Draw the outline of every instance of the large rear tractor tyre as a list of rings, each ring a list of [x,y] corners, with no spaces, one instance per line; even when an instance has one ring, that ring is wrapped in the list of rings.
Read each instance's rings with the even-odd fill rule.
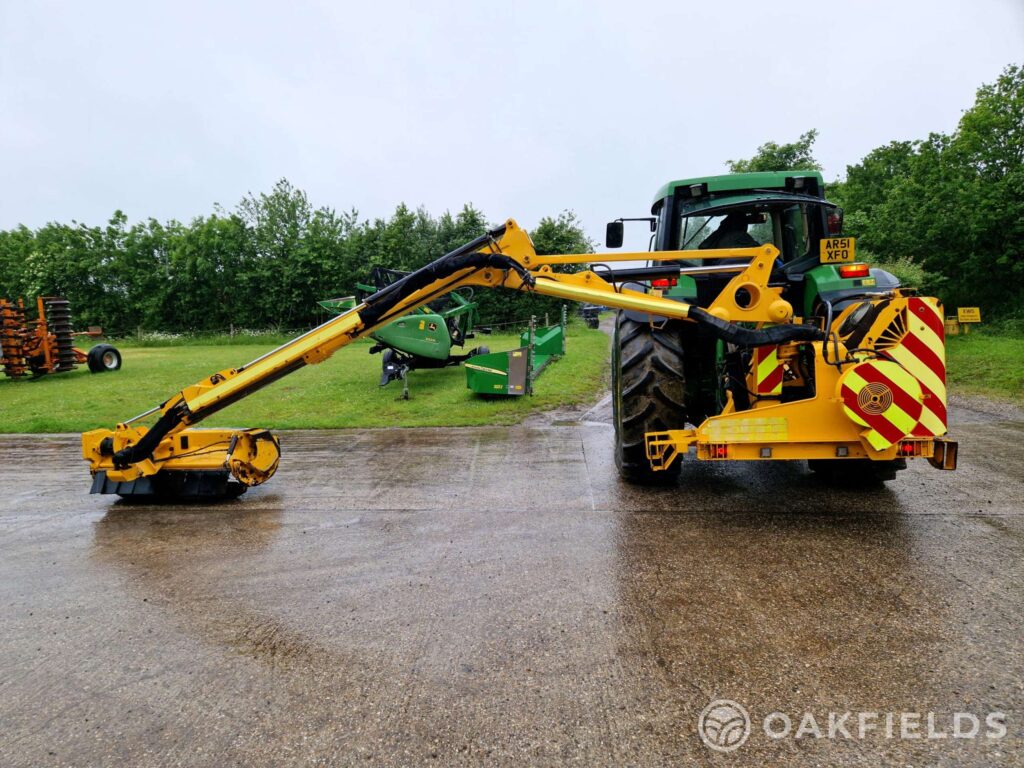
[[[114,371],[120,369],[122,364],[122,358],[120,353],[115,347],[105,344],[100,344],[91,348],[87,355],[87,364],[91,373],[100,373]]]
[[[612,395],[615,432],[615,462],[622,479],[631,483],[647,485],[667,485],[676,483],[682,462],[679,458],[666,470],[654,472],[646,456],[644,434],[650,432],[686,428],[683,352],[678,335],[670,324],[661,329],[654,329],[649,323],[632,320],[620,311],[616,318],[612,357]]]

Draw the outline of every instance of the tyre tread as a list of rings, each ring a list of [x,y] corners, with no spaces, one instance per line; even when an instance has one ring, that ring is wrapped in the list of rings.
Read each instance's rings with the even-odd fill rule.
[[[655,329],[650,324],[631,320],[621,312],[616,319],[615,347],[613,353],[613,396],[616,436],[615,457],[620,476],[630,482],[649,485],[674,483],[678,477],[680,464],[677,460],[668,470],[653,472],[646,457],[644,433],[684,428],[686,423],[685,404],[685,380],[683,364],[683,349],[671,325]]]

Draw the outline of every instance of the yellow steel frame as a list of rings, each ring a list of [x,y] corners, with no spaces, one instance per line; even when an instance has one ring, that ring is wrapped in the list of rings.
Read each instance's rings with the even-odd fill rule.
[[[83,455],[93,471],[106,470],[109,480],[127,482],[162,470],[206,469],[226,465],[226,455],[217,456],[215,452],[176,457],[174,438],[210,414],[304,364],[316,364],[330,357],[333,353],[388,322],[462,286],[532,290],[545,295],[647,312],[676,319],[686,319],[691,307],[683,303],[627,289],[618,289],[591,270],[574,273],[555,273],[552,266],[644,260],[713,260],[727,258],[750,258],[750,265],[732,282],[750,286],[760,299],[744,309],[724,300],[710,310],[723,319],[779,322],[792,317],[792,309],[778,297],[778,290],[767,288],[767,280],[778,251],[772,245],[746,249],[542,256],[536,254],[528,234],[511,219],[507,222],[503,235],[480,250],[507,256],[531,272],[533,286],[512,270],[471,268],[434,282],[402,299],[374,325],[366,325],[361,316],[368,305],[362,304],[273,351],[239,368],[226,369],[188,387],[145,415],[164,414],[184,404],[186,411],[181,423],[164,438],[150,457],[125,467],[115,467],[109,454],[138,443],[147,432],[147,427],[133,423],[140,417],[118,425],[114,430],[96,430],[83,434]],[[219,430],[217,435],[199,436],[200,441],[224,442]]]
[[[901,457],[898,444],[880,452],[875,450],[861,436],[862,428],[846,417],[835,393],[840,371],[826,360],[824,349],[826,342],[810,342],[814,349],[814,375],[816,394],[815,398],[782,403],[767,399],[756,400],[749,410],[735,411],[731,399],[722,414],[707,418],[697,429],[648,433],[646,437],[647,455],[654,469],[666,469],[681,455],[692,449],[700,460],[735,460],[868,458],[874,460],[889,460]],[[929,437],[913,455],[929,459],[933,454],[933,440]]]
[[[865,429],[846,416],[837,390],[843,367],[837,361],[857,361],[866,357],[862,352],[850,353],[837,335],[826,341],[802,342],[813,347],[815,396],[811,398],[785,402],[769,397],[755,398],[749,409],[736,411],[731,393],[722,413],[708,418],[696,429],[653,432],[646,435],[646,454],[654,470],[665,470],[682,455],[692,451],[699,460],[866,459],[881,461],[902,458],[925,458],[940,469],[955,469],[956,444],[941,437],[909,437],[882,450],[876,450],[865,437]],[[875,319],[866,337],[874,342],[902,308],[905,302],[897,295]],[[787,364],[796,357],[798,344],[788,344],[778,350],[779,361]],[[833,320],[833,327],[839,329],[858,305],[848,307]],[[755,372],[752,366],[747,378],[747,390],[755,391]],[[798,375],[793,368],[787,368],[795,379]]]

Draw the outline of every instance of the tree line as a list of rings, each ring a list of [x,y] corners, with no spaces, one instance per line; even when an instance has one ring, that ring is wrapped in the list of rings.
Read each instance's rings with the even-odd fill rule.
[[[979,87],[974,105],[964,112],[954,133],[933,133],[921,140],[892,142],[872,151],[859,163],[848,167],[845,181],[832,188],[830,195],[845,207],[847,229],[869,250],[888,260],[905,260],[924,270],[925,287],[943,298],[947,305],[978,305],[999,313],[1019,315],[1024,293],[1024,66],[1008,66],[994,83]]]
[[[472,204],[438,217],[400,204],[390,217],[362,221],[356,212],[313,206],[304,193],[282,178],[269,193],[249,194],[231,211],[220,207],[187,223],[150,219],[133,224],[118,210],[104,227],[52,222],[33,230],[23,226],[0,232],[0,297],[63,295],[70,299],[79,325],[101,324],[112,334],[131,333],[137,328],[175,332],[221,331],[231,326],[256,329],[307,327],[325,318],[317,300],[354,293],[358,282],[367,281],[374,266],[410,271],[487,231],[492,226]],[[933,133],[923,139],[892,142],[869,152],[859,163],[847,166],[845,179],[828,185],[828,197],[845,209],[847,234],[856,236],[862,255],[872,255],[924,291],[940,296],[949,305],[977,305],[1001,315],[1021,315],[1024,287],[1024,68],[1011,64],[994,83],[982,85],[952,134]],[[820,168],[812,152],[817,133],[812,129],[790,144],[764,143],[752,158],[727,162],[733,172]],[[531,233],[539,253],[591,252],[593,248],[576,216],[569,211],[543,219]],[[500,291],[480,291],[478,295],[484,320],[498,324],[556,311],[557,300]]]
[[[847,166],[845,179],[828,185],[826,197],[845,208],[845,233],[857,238],[860,255],[877,260],[923,291],[941,297],[949,307],[963,305],[978,306],[1002,316],[1021,316],[1024,302],[1024,67],[1010,64],[993,83],[980,86],[974,104],[964,112],[954,133],[931,133],[924,139],[893,141],[868,153],[859,163]],[[812,151],[817,132],[811,130],[789,145],[768,142],[760,147],[753,158],[727,162],[732,172],[821,168]]]
[[[53,222],[33,230],[23,226],[0,232],[0,296],[33,298],[38,295],[60,295],[70,298],[77,326],[102,325],[109,334],[122,335],[141,329],[169,332],[218,332],[233,327],[252,329],[299,329],[326,319],[317,301],[356,293],[356,283],[366,283],[374,266],[410,271],[485,233],[492,225],[473,205],[436,217],[400,204],[390,217],[362,221],[355,211],[339,213],[328,207],[313,207],[305,193],[282,178],[269,193],[249,194],[231,211],[218,207],[210,214],[185,223],[152,219],[130,224],[125,214],[118,210],[104,227]],[[478,291],[482,317],[490,323],[510,322],[557,311],[556,300],[502,291]],[[531,233],[538,253],[588,252],[594,249],[573,212],[565,211],[555,217],[544,217]]]

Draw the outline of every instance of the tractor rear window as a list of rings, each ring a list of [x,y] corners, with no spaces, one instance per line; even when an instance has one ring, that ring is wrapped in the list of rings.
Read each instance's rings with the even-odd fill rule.
[[[695,216],[683,217],[680,223],[678,250],[702,249],[755,247],[772,241],[772,228],[768,214],[749,214],[732,212],[727,214],[711,216]]]
[[[732,210],[709,216],[692,215],[681,217],[676,230],[676,242],[672,245],[679,250],[702,250],[716,248],[734,248],[755,247],[768,243],[775,245],[782,253],[783,261],[790,261],[805,255],[808,251],[808,205],[798,204],[754,211]]]

